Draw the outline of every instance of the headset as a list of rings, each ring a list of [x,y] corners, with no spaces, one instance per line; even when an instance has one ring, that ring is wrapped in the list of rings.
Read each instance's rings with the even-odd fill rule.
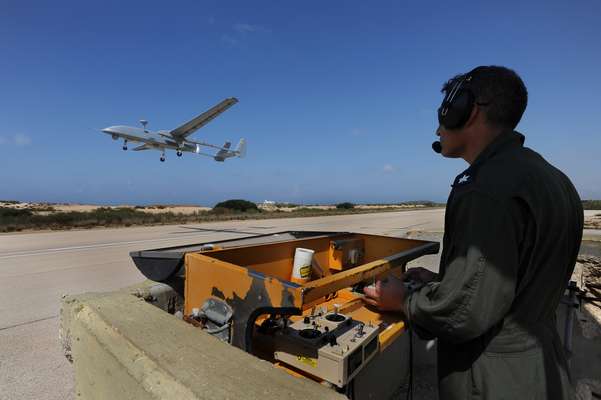
[[[476,102],[475,96],[469,85],[472,80],[474,75],[481,67],[477,67],[456,80],[452,87],[447,91],[443,100],[438,110],[438,123],[448,129],[457,129],[462,127],[468,120],[471,114],[474,105],[487,105],[490,103],[484,103]],[[433,150],[437,153],[441,153],[441,143],[438,141],[432,144]]]
[[[438,110],[438,120],[440,124],[449,129],[456,129],[461,127],[466,123],[469,118],[475,102],[475,96],[469,85],[473,78],[474,74],[478,68],[477,68],[458,78],[450,90],[446,90],[446,94]]]

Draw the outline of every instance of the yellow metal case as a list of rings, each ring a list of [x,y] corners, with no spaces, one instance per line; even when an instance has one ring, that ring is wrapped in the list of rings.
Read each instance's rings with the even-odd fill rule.
[[[366,306],[359,294],[348,289],[362,282],[368,282],[392,272],[400,273],[407,262],[420,256],[438,252],[439,243],[366,234],[343,233],[336,236],[330,235],[273,243],[186,254],[185,261],[185,315],[191,314],[193,309],[199,307],[210,297],[220,298],[230,305],[234,311],[233,333],[232,344],[247,350],[251,346],[247,341],[248,325],[252,316],[253,322],[276,309],[289,309],[288,313],[301,316],[313,307],[318,305],[329,306],[337,302],[344,309],[352,310],[351,316],[366,323],[370,321],[381,324],[379,339],[382,350],[402,332],[404,325],[400,316],[392,316],[380,313]],[[314,258],[321,267],[333,273],[301,285],[290,282],[294,252],[297,247],[308,248],[315,251]],[[331,242],[336,241],[344,244],[342,250],[363,245],[362,264],[339,272],[340,264],[333,258]]]

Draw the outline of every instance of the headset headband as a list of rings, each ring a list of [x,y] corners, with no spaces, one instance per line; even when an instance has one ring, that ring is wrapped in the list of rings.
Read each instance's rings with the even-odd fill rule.
[[[452,89],[448,92],[443,100],[443,103],[441,113],[443,117],[447,114],[449,106],[453,101],[459,92],[462,87],[464,83],[472,81],[472,71],[465,75],[455,83]]]

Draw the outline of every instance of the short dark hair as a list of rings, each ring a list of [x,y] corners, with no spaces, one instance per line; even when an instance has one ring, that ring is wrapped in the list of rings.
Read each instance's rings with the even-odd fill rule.
[[[462,79],[468,75],[472,75],[471,81],[465,85],[473,92],[476,102],[487,106],[483,108],[487,121],[492,125],[510,129],[514,129],[521,119],[527,105],[528,95],[526,87],[522,80],[516,72],[508,68],[500,66],[480,66],[465,74],[458,75],[447,81],[442,88],[442,92],[446,92],[451,89],[458,79]]]

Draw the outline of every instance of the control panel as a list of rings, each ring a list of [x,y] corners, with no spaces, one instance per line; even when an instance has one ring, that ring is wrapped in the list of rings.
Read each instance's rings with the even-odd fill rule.
[[[325,307],[318,310],[314,309],[310,315],[289,325],[285,324],[282,328],[272,331],[274,347],[274,358],[283,363],[329,382],[339,387],[343,387],[378,353],[379,347],[378,334],[379,328],[371,323],[366,324],[351,318],[334,310],[328,313]]]

